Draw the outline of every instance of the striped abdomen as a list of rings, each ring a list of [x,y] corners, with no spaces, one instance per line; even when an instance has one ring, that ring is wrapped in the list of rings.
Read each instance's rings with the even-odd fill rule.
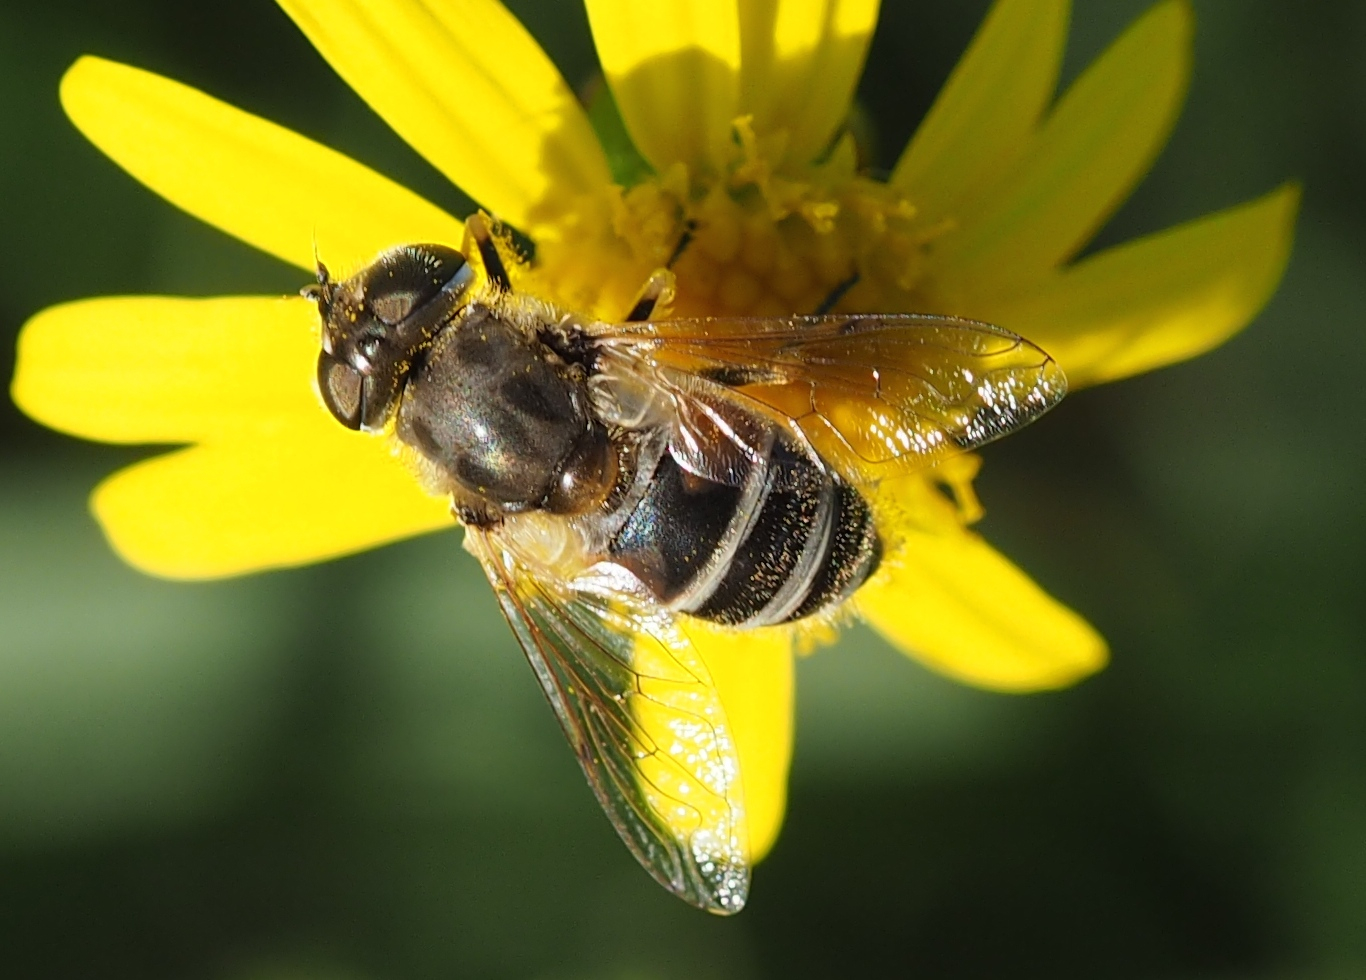
[[[732,484],[707,480],[685,470],[669,453],[662,454],[640,497],[609,544],[610,558],[635,574],[660,602],[673,609],[727,625],[754,627],[793,621],[831,607],[851,594],[876,568],[882,551],[868,505],[859,493],[803,451],[776,428],[766,453]]]

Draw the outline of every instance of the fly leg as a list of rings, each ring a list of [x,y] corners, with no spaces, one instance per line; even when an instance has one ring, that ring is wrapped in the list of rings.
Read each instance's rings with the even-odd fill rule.
[[[471,242],[477,247],[487,276],[497,289],[503,292],[510,292],[511,282],[496,245],[490,225],[490,220],[484,212],[478,211],[465,220],[465,240],[461,248],[466,256],[471,254]]]
[[[671,302],[675,293],[675,275],[666,268],[661,268],[652,273],[645,283],[624,322],[640,322],[650,320],[657,306]]]

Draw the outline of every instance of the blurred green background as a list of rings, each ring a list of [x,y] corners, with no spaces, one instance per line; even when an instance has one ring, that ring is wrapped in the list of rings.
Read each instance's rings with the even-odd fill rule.
[[[1197,0],[1197,62],[1188,106],[1167,152],[1100,239],[1111,243],[1256,196],[1292,176],[1307,186],[1297,245],[1283,289],[1246,333],[1200,361],[1073,397],[1043,423],[989,450],[980,489],[990,538],[1103,630],[1114,646],[1114,665],[1072,691],[1022,699],[968,691],[929,674],[861,631],[800,664],[796,755],[787,828],[773,856],[758,869],[750,908],[735,920],[714,920],[671,899],[637,868],[596,808],[475,566],[448,533],[320,567],[211,585],[168,584],[134,574],[108,552],[84,502],[97,478],[145,452],[79,443],[33,425],[5,401],[0,410],[0,963],[4,976],[298,980],[474,976],[551,978],[994,977],[1348,978],[1366,975],[1366,521],[1366,408],[1366,6],[1357,1]],[[349,152],[463,214],[467,204],[346,90],[269,0],[9,0],[0,7],[0,374],[9,377],[18,326],[46,304],[94,294],[294,292],[301,276],[166,206],[89,147],[60,114],[55,84],[76,55],[94,52],[170,74]],[[889,166],[986,10],[985,0],[887,0],[860,95],[879,127],[881,164]],[[511,3],[576,84],[595,64],[582,10],[569,0]],[[1073,75],[1147,5],[1142,0],[1077,0],[1066,76]]]

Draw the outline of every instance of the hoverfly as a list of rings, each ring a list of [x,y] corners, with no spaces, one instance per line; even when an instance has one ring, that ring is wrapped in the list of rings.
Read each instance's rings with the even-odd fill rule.
[[[650,319],[672,286],[666,269],[653,275],[623,323],[595,322],[514,291],[486,218],[471,217],[462,251],[430,243],[391,248],[348,280],[335,281],[320,263],[318,281],[302,292],[317,303],[323,325],[316,384],[328,411],[349,429],[392,434],[411,450],[425,482],[449,500],[601,806],[638,861],[664,886],[693,905],[727,915],[747,900],[749,863],[739,762],[718,696],[687,635],[691,620],[740,631],[834,614],[877,569],[886,545],[870,495],[880,480],[992,440],[1040,415],[1064,396],[1066,379],[1048,355],[1014,334],[988,324],[930,315],[826,315],[761,318]],[[476,249],[485,274],[480,282],[470,261]]]

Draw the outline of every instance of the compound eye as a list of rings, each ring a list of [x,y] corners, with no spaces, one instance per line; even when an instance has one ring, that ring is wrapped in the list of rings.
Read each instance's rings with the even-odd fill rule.
[[[317,379],[319,391],[325,405],[337,420],[349,429],[356,430],[360,429],[365,411],[365,379],[355,368],[324,351],[320,354],[317,367]]]
[[[386,325],[397,326],[427,303],[442,294],[457,294],[464,291],[473,280],[473,271],[463,255],[457,250],[442,245],[412,245],[396,249],[378,263],[366,287],[367,305],[374,316]]]

